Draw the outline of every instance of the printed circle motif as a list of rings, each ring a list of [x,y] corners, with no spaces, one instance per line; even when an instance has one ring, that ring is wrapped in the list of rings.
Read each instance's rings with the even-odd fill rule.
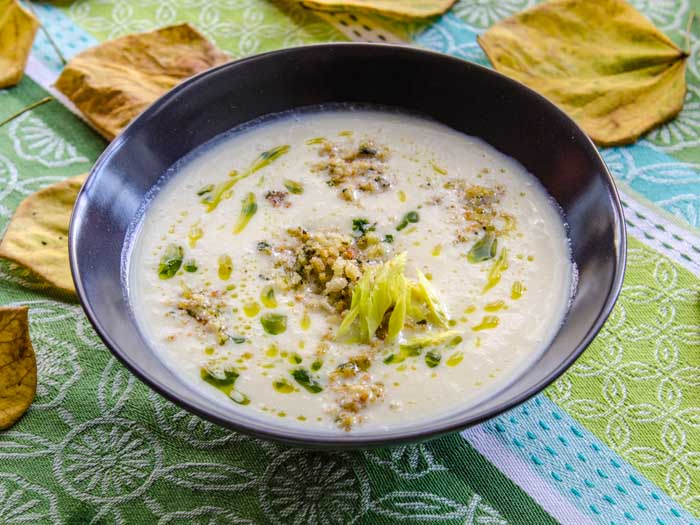
[[[162,451],[156,439],[134,421],[123,419],[101,419],[92,421],[78,427],[68,434],[60,446],[54,462],[54,470],[59,481],[66,491],[77,498],[94,503],[116,503],[130,500],[144,493],[152,484],[155,472],[162,466]]]
[[[17,524],[50,525],[59,522],[55,495],[51,493],[42,487],[34,485],[18,475],[6,473],[0,473],[0,523],[7,525]]]
[[[292,522],[299,525],[344,525],[352,523],[360,517],[368,507],[370,492],[369,484],[366,474],[349,455],[313,453],[299,450],[290,450],[276,458],[269,466],[263,476],[260,492],[261,498],[261,506],[271,521],[277,525],[285,525]]]
[[[201,449],[209,449],[245,439],[239,434],[223,428],[193,414],[181,409],[172,403],[164,399],[154,392],[149,392],[149,396],[154,408],[154,415],[160,428],[166,431],[169,435],[174,436],[184,441],[193,447]]]

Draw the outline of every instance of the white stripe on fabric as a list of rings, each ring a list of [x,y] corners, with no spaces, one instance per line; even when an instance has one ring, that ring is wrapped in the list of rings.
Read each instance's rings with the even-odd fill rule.
[[[568,500],[552,487],[550,482],[542,478],[523,460],[503,445],[493,436],[486,433],[481,425],[463,431],[461,435],[482,455],[531,497],[538,504],[555,519],[562,524],[581,525],[595,525],[594,521],[584,515],[575,507],[570,504]]]
[[[668,257],[696,275],[700,274],[700,235],[693,234],[690,230],[681,227],[668,220],[650,206],[641,202],[630,192],[626,191],[624,187],[618,188],[623,205],[628,233],[657,251]]]
[[[462,435],[481,453],[506,475],[515,481],[542,506],[565,525],[578,525],[582,521],[569,510],[557,510],[562,504],[553,499],[553,493],[559,495],[558,500],[568,502],[565,508],[574,507],[597,523],[634,523],[638,525],[665,525],[698,524],[696,520],[666,493],[613,451],[548,398],[541,394],[531,400],[475,428],[466,430]]]
[[[54,87],[53,84],[58,77],[58,73],[48,67],[32,52],[29,57],[25,71],[28,76],[45,90],[64,106],[69,110],[80,118],[85,121],[85,118],[75,105]]]
[[[496,434],[483,425],[465,431],[461,434],[472,446],[519,486],[557,520],[564,524],[585,525],[597,523],[576,507],[577,499],[574,495],[565,495],[556,488],[556,482],[548,476],[543,476],[537,466],[522,456],[523,452],[506,445]],[[627,226],[630,234],[695,273],[700,273],[700,252],[696,252],[694,247],[698,247],[698,238],[664,218],[650,207],[639,202],[633,194],[620,190],[628,218]],[[76,108],[51,86],[58,76],[57,70],[43,60],[40,54],[32,52],[27,68],[27,74],[73,112],[80,116]],[[359,20],[341,24],[336,20],[335,26],[354,40],[385,41],[375,35],[380,31],[387,41],[402,41],[398,37],[382,29],[365,30]],[[647,488],[654,485],[637,472],[636,476]],[[622,462],[627,470],[636,472],[627,462]],[[614,455],[606,446],[599,442],[600,447]],[[659,488],[656,492],[666,499],[665,493]],[[535,447],[528,447],[527,453],[535,453]],[[646,523],[643,518],[636,523]],[[686,258],[683,254],[696,257]],[[663,501],[668,505],[675,503]]]

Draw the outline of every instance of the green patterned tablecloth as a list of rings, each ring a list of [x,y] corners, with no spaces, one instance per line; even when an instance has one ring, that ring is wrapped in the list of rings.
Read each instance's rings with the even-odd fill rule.
[[[525,524],[645,524],[670,525],[700,523],[700,234],[700,113],[700,42],[696,23],[689,62],[687,102],[679,117],[630,146],[601,151],[620,186],[630,237],[627,274],[620,302],[599,336],[573,368],[543,394],[504,415],[465,432],[418,445],[354,453],[318,453],[280,446],[226,431],[177,408],[141,384],[114,359],[97,337],[77,304],[64,303],[22,269],[0,262],[0,304],[28,304],[40,376],[36,400],[24,418],[9,431],[0,432],[0,524],[329,524],[364,523]],[[220,47],[237,57],[286,46],[337,40],[406,41],[487,65],[474,38],[497,20],[535,3],[531,0],[460,0],[448,14],[428,23],[400,23],[379,17],[315,14],[291,3],[260,0],[77,0],[68,5],[34,4],[39,17],[66,57],[115,36],[189,20]],[[87,171],[107,144],[70,110],[51,102],[0,128],[0,229],[4,229],[19,201],[38,188]],[[0,90],[0,120],[49,93],[62,65],[43,34],[38,33],[24,80],[16,88]],[[681,45],[685,40],[685,24],[699,0],[632,0],[634,4]]]

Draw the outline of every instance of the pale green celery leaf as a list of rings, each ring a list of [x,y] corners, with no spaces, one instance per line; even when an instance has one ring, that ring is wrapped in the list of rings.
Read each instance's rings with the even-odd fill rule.
[[[355,306],[349,310],[343,319],[338,329],[337,334],[337,339],[345,335],[349,332],[352,325],[359,313],[359,306]],[[353,297],[354,300],[354,294]]]
[[[451,341],[461,335],[460,332],[455,330],[448,330],[446,331],[434,334],[430,334],[423,336],[418,336],[410,339],[405,343],[400,345],[400,349],[425,349],[423,348],[438,346]]]
[[[403,292],[398,299],[391,314],[388,325],[387,339],[391,341],[397,337],[401,331],[405,323],[406,318],[407,304],[410,292],[406,284]]]
[[[405,320],[406,298],[408,290],[408,284],[404,276],[406,254],[402,253],[383,264],[366,268],[364,273],[355,286],[352,297],[350,309],[344,318],[337,332],[337,337],[341,337],[347,334],[355,327],[357,341],[368,343],[384,320],[386,314],[393,306],[394,310],[390,319],[389,339],[395,338],[403,326]]]
[[[390,311],[386,341],[392,341],[398,336],[405,324],[408,315],[416,320],[430,319],[434,325],[446,328],[448,323],[448,315],[426,277],[418,270],[418,283],[410,282],[405,278],[406,253],[404,252],[385,263],[367,268],[353,290],[350,309],[342,321],[337,333],[337,337],[342,337],[354,330],[354,340],[365,343],[369,343]]]
[[[429,310],[432,315],[432,321],[438,325],[447,328],[449,317],[444,307],[439,300],[435,291],[431,284],[422,272],[417,268],[418,284],[419,297],[423,299]]]
[[[378,268],[374,281],[369,300],[369,315],[367,321],[370,337],[373,335],[382,323],[386,313],[391,307],[395,305],[401,296],[405,293],[406,283],[404,276],[404,272],[406,260],[406,254],[405,252],[398,255]]]

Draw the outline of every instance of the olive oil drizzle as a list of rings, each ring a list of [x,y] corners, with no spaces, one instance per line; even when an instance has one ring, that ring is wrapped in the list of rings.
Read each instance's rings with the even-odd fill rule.
[[[205,206],[207,212],[211,212],[215,210],[223,199],[230,198],[232,189],[236,183],[246,178],[267,166],[291,150],[289,145],[281,145],[261,153],[244,172],[238,174],[235,170],[229,173],[229,180],[220,184],[212,191],[206,193],[201,201]]]
[[[248,396],[235,389],[235,385],[236,381],[240,375],[236,369],[228,369],[223,372],[223,377],[214,374],[205,368],[200,369],[200,377],[207,383],[216,388],[239,405],[247,405],[251,402]]]

